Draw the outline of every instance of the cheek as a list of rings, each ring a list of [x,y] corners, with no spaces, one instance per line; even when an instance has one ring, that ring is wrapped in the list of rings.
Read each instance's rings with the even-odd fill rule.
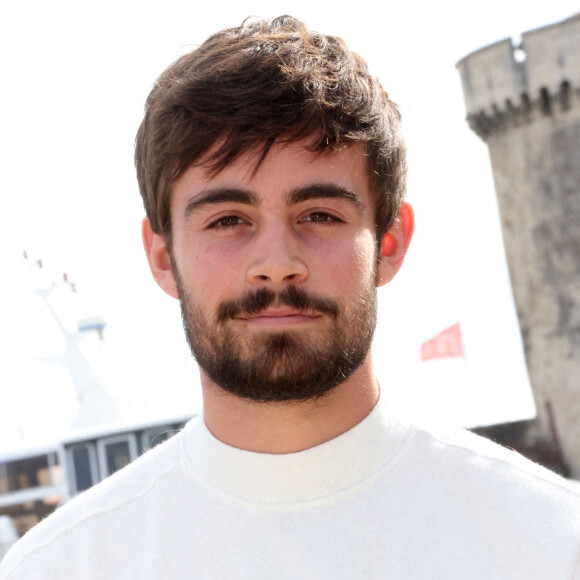
[[[360,283],[366,286],[372,283],[374,284],[376,269],[377,252],[376,247],[376,239],[370,232],[364,231],[355,238],[355,243],[353,246],[353,273],[356,273],[356,277]]]
[[[210,292],[217,298],[220,294],[228,292],[232,287],[237,273],[239,276],[239,271],[240,265],[238,260],[236,268],[236,261],[234,256],[227,253],[216,255],[215,251],[205,249],[196,257],[195,264],[196,273],[193,282],[203,290]]]
[[[181,252],[180,265],[180,273],[185,286],[193,298],[207,304],[221,301],[225,297],[231,295],[232,290],[235,290],[235,282],[239,277],[240,263],[233,252],[218,251],[214,248],[198,246],[195,251]]]
[[[339,288],[354,288],[374,284],[376,267],[376,252],[375,237],[365,230],[341,242],[334,240],[330,244],[319,247],[315,253],[314,262],[310,269],[310,276],[323,283],[335,285]]]

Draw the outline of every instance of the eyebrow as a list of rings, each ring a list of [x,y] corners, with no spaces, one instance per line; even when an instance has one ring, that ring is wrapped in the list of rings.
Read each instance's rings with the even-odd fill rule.
[[[304,187],[300,187],[290,191],[287,197],[287,206],[295,205],[308,200],[327,198],[342,199],[347,201],[359,209],[364,205],[360,197],[353,191],[341,185],[337,184],[319,183],[321,184],[314,184]]]
[[[184,211],[186,218],[194,211],[204,206],[230,202],[255,206],[259,206],[259,199],[253,192],[235,187],[218,187],[205,190],[194,198],[189,199]]]
[[[223,203],[239,203],[256,207],[260,205],[260,200],[256,194],[249,190],[233,187],[218,187],[205,190],[189,200],[184,211],[186,218],[201,207]],[[295,188],[287,194],[286,203],[289,207],[307,201],[317,199],[344,199],[360,210],[364,205],[360,197],[353,191],[341,185],[335,184],[321,183]]]

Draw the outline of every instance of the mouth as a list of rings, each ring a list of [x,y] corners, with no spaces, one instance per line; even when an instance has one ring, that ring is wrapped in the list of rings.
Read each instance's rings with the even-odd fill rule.
[[[289,326],[305,324],[321,318],[321,314],[314,312],[305,312],[287,308],[270,308],[255,314],[239,316],[235,318],[249,325],[264,326]]]
[[[339,312],[338,304],[332,299],[307,294],[304,290],[292,285],[277,293],[268,288],[260,288],[259,290],[242,295],[236,299],[226,300],[220,304],[216,317],[216,322],[224,322],[230,320],[234,320],[251,324],[293,324],[308,322],[327,316],[336,319]]]

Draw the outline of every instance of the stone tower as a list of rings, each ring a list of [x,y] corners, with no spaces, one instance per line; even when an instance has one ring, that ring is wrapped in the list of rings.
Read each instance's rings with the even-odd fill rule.
[[[521,46],[514,46],[509,38],[471,53],[456,64],[461,76],[469,127],[488,144],[500,213],[504,242],[530,377],[539,417],[519,435],[527,439],[527,445],[552,445],[571,476],[580,479],[580,13],[562,22],[523,33]]]

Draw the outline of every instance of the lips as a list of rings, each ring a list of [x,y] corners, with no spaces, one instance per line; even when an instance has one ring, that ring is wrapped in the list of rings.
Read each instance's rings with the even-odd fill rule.
[[[301,311],[296,310],[291,308],[269,308],[257,313],[245,316],[240,317],[245,319],[257,317],[282,317],[293,316],[298,315],[307,316],[307,314]]]
[[[225,322],[229,320],[249,320],[253,317],[274,319],[287,317],[300,316],[310,319],[316,318],[323,315],[327,315],[335,319],[338,315],[339,309],[337,304],[334,300],[307,294],[304,290],[292,285],[277,293],[268,288],[261,288],[256,291],[245,294],[236,299],[226,300],[219,305],[217,316],[217,323]]]
[[[289,308],[269,308],[256,314],[235,317],[239,320],[252,324],[272,325],[281,324],[285,325],[300,324],[314,320],[322,316],[317,313],[304,312]]]

